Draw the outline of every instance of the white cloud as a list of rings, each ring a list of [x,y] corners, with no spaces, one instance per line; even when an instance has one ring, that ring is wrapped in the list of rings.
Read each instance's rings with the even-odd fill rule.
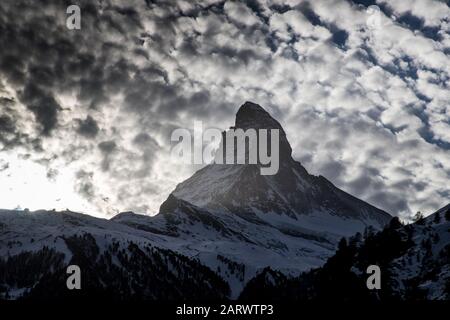
[[[393,213],[405,215],[419,210],[430,212],[448,202],[448,184],[450,168],[449,149],[432,139],[449,142],[450,96],[449,83],[450,75],[448,26],[443,15],[447,9],[438,4],[429,4],[423,1],[406,2],[392,1],[388,3],[398,17],[408,11],[425,20],[426,25],[440,28],[444,33],[441,38],[431,39],[382,14],[383,29],[368,26],[366,9],[345,1],[335,0],[332,5],[327,1],[281,1],[274,7],[275,1],[259,2],[259,7],[250,7],[240,2],[228,1],[223,5],[217,1],[203,2],[177,1],[146,5],[141,0],[127,4],[116,0],[117,8],[135,8],[136,14],[120,14],[106,1],[99,29],[94,28],[96,20],[86,17],[84,32],[78,36],[74,51],[60,58],[72,71],[45,87],[61,105],[57,127],[50,137],[41,137],[45,152],[36,153],[22,145],[7,152],[15,154],[31,153],[30,161],[49,159],[48,167],[57,169],[65,177],[86,171],[73,180],[73,188],[85,196],[85,208],[96,208],[98,215],[130,210],[154,214],[172,189],[197,168],[171,163],[169,159],[169,139],[171,130],[177,127],[191,127],[194,119],[202,119],[206,125],[224,129],[232,125],[237,107],[245,100],[257,102],[273,113],[285,126],[296,157],[313,173],[325,175],[340,187]],[[25,84],[12,70],[0,70],[0,77],[8,88],[1,96],[15,97],[18,129],[32,137],[38,136],[34,117],[17,96]],[[95,139],[87,140],[77,134],[74,119],[85,119],[88,115],[97,121],[100,130]],[[62,40],[71,43],[75,40],[62,31],[47,34],[55,43]],[[36,47],[23,60],[29,70],[40,56]],[[101,151],[98,143],[113,141],[116,147],[111,155]],[[59,61],[57,56],[43,60],[42,65],[52,71]],[[134,141],[139,134],[148,134],[148,145],[138,146]],[[17,28],[31,22],[8,19],[6,23]],[[312,10],[319,20],[313,23],[304,8]],[[336,32],[346,35],[340,42],[334,38]],[[110,170],[101,170],[106,159]],[[290,8],[280,9],[282,4],[291,4]],[[11,42],[11,49],[21,47]],[[40,12],[29,12],[30,17]],[[430,11],[421,10],[429,5]]]
[[[424,20],[425,25],[430,26],[440,26],[444,19],[448,18],[450,15],[450,8],[446,5],[445,1],[433,0],[412,0],[406,1],[384,0],[380,0],[379,3],[385,4],[394,10],[394,14],[397,16],[405,14],[410,13]]]
[[[261,23],[260,22],[259,18],[243,3],[236,1],[227,1],[224,5],[224,9],[227,15],[236,22],[242,24],[249,26]]]

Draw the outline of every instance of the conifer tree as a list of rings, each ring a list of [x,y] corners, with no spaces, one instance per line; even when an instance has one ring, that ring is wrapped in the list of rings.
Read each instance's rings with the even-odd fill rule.
[[[445,214],[446,221],[450,221],[450,207]]]
[[[414,218],[414,222],[420,225],[423,225],[424,223],[424,216],[422,212],[419,211],[415,214]]]
[[[343,251],[347,249],[348,245],[347,247],[347,241],[345,237],[343,237],[340,241],[338,245],[338,249],[339,251]]]
[[[435,215],[433,222],[436,224],[440,223],[441,219],[440,213],[438,211]]]

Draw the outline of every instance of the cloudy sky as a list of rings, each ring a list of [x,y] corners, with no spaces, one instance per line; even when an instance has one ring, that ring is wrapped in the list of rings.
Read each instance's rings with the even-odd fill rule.
[[[109,216],[125,210],[154,214],[173,188],[197,168],[173,162],[169,157],[171,132],[176,128],[193,128],[193,120],[201,120],[208,126],[224,129],[232,125],[237,109],[246,99],[260,104],[275,116],[285,128],[297,159],[313,174],[322,174],[339,187],[395,215],[407,216],[419,210],[428,213],[450,202],[450,8],[448,2],[435,0],[295,1],[250,0],[246,1],[136,0],[42,1],[2,0],[0,6],[0,208],[70,209],[100,216]],[[77,3],[81,9],[81,30],[67,30],[66,7]]]

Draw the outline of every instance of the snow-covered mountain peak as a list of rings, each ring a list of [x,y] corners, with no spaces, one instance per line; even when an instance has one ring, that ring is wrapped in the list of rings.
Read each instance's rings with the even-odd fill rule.
[[[264,108],[259,105],[248,101],[241,105],[236,114],[235,127],[244,129],[253,128],[257,129],[261,128],[274,129],[278,129],[283,130],[283,129],[279,122],[272,117]]]
[[[292,158],[291,149],[282,126],[271,115],[258,105],[248,102],[237,111],[235,127],[243,129],[280,129],[280,164],[278,172],[273,175],[261,175],[259,164],[211,164],[198,171],[188,179],[180,183],[160,208],[159,214],[152,217],[125,212],[109,220],[100,219],[69,212],[58,213],[40,212],[21,215],[13,212],[0,212],[0,230],[7,231],[0,235],[0,254],[14,254],[26,250],[40,250],[45,246],[55,248],[70,258],[73,252],[67,248],[86,233],[108,257],[116,242],[121,244],[124,250],[129,250],[130,241],[146,252],[148,246],[157,247],[156,251],[169,250],[202,263],[225,279],[231,289],[230,297],[237,297],[245,284],[259,271],[269,266],[275,270],[294,275],[311,268],[320,266],[333,254],[340,239],[362,231],[369,226],[379,230],[392,218],[389,214],[339,189],[324,177],[310,175],[303,166]],[[19,241],[19,245],[8,247],[10,241]]]
[[[247,101],[239,108],[236,114],[235,124],[234,128],[237,128],[245,130],[250,129],[275,129],[279,130],[280,140],[280,160],[291,160],[292,149],[287,139],[286,134],[283,128],[280,123],[269,114],[264,108],[259,105],[252,102]]]
[[[321,213],[325,215],[332,215],[350,218],[361,221],[368,225],[375,222],[377,227],[381,227],[392,218],[387,213],[372,206],[340,190],[324,177],[310,175],[302,165],[291,157],[292,150],[282,127],[269,113],[260,106],[251,102],[246,102],[237,110],[235,128],[248,129],[280,129],[280,166],[278,172],[274,175],[260,175],[259,165],[245,164],[211,164],[198,171],[191,177],[177,186],[172,194],[178,199],[184,200],[194,205],[216,213],[226,212],[241,216],[245,219],[252,221],[264,220],[273,215],[284,215],[296,220],[300,215]]]

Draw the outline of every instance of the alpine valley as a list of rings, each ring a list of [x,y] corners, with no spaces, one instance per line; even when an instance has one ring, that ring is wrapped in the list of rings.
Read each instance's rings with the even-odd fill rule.
[[[0,299],[64,299],[70,297],[115,300],[207,300],[266,298],[273,299],[309,300],[329,298],[330,288],[345,288],[344,293],[334,297],[338,299],[386,300],[391,299],[449,299],[450,259],[450,205],[406,227],[387,213],[339,189],[324,177],[311,175],[292,155],[292,150],[282,125],[259,105],[247,101],[237,112],[234,127],[244,129],[278,129],[280,134],[279,172],[274,175],[261,175],[259,164],[233,165],[211,163],[204,167],[174,189],[155,216],[138,215],[131,212],[121,213],[109,220],[73,212],[0,210]],[[370,264],[378,264],[385,274],[380,293],[371,295],[365,287],[365,268]],[[66,290],[67,265],[78,265],[82,272],[82,290]]]

